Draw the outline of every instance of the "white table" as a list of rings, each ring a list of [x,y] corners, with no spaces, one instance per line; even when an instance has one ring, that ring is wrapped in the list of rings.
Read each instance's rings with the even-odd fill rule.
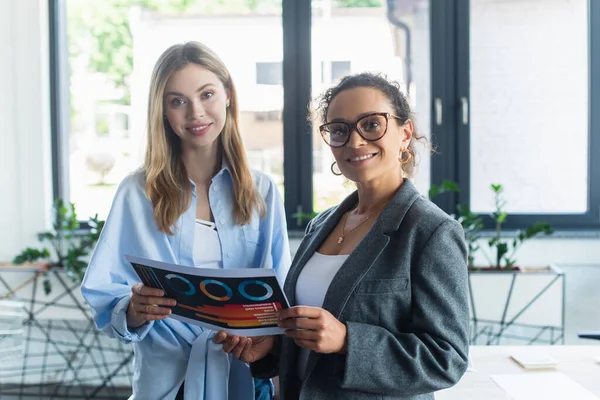
[[[470,357],[472,361],[473,371],[467,371],[458,384],[451,388],[436,393],[434,397],[438,400],[506,400],[511,398],[491,379],[490,375],[497,374],[521,374],[536,373],[536,371],[526,370],[522,368],[510,358],[511,354],[526,346],[472,346],[470,350]],[[588,345],[586,346],[527,346],[544,351],[558,361],[557,368],[548,371],[561,372],[596,395],[600,397],[600,362],[596,361],[600,356],[600,345]]]

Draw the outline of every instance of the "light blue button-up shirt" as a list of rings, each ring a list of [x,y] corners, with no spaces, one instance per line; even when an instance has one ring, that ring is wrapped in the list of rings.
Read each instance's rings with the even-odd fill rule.
[[[82,294],[89,304],[97,327],[109,336],[134,345],[133,399],[174,399],[181,384],[185,380],[185,399],[223,400],[254,399],[252,379],[247,365],[224,353],[221,345],[214,344],[211,339],[214,332],[170,318],[149,322],[136,329],[128,329],[125,315],[131,295],[131,285],[141,281],[123,255],[127,254],[194,267],[193,250],[195,230],[196,202],[195,185],[190,181],[193,193],[191,205],[176,222],[173,236],[159,231],[154,221],[152,206],[145,194],[145,179],[143,171],[138,171],[125,178],[118,188],[104,228],[92,256],[82,284]],[[225,165],[213,179],[209,189],[209,200],[222,248],[223,268],[274,268],[282,285],[291,262],[283,204],[277,188],[271,179],[263,173],[253,171],[254,184],[265,201],[267,208],[266,216],[262,220],[256,212],[249,224],[242,226],[236,225],[233,216],[233,196],[231,173]]]

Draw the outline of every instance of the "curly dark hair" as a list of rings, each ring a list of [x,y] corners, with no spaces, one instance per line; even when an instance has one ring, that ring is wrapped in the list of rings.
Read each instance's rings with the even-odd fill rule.
[[[367,72],[344,76],[335,86],[326,90],[317,100],[316,109],[318,116],[322,123],[326,123],[328,110],[332,100],[340,93],[345,90],[357,88],[371,88],[376,89],[383,93],[393,107],[395,115],[402,119],[397,123],[402,123],[410,119],[413,123],[414,128],[413,133],[413,140],[411,140],[407,149],[411,156],[410,160],[406,164],[402,164],[402,170],[406,176],[411,177],[417,164],[417,153],[415,148],[415,140],[428,142],[426,138],[417,132],[414,115],[410,108],[407,98],[402,92],[399,82],[388,80],[385,75]]]

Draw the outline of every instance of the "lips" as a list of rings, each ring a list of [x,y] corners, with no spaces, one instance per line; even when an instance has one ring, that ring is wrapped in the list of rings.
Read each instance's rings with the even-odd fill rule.
[[[345,160],[351,163],[359,163],[373,158],[377,153],[368,153],[370,154],[358,155],[348,158]]]
[[[195,136],[201,136],[207,133],[209,129],[212,125],[212,123],[197,123],[199,124],[195,124],[186,126],[185,130]]]

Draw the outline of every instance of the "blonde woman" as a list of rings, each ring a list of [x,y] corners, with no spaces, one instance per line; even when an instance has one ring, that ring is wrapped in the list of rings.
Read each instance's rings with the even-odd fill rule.
[[[133,399],[155,399],[218,400],[256,398],[252,384],[256,382],[256,397],[261,399],[271,397],[270,381],[253,380],[246,365],[223,352],[212,340],[213,332],[168,317],[175,301],[164,297],[161,290],[144,286],[123,255],[128,254],[169,262],[206,268],[274,268],[282,282],[289,268],[290,258],[283,205],[275,184],[264,174],[249,169],[238,126],[238,107],[236,90],[227,68],[213,51],[196,41],[170,47],[159,57],[152,74],[147,117],[147,150],[143,167],[125,178],[119,187],[103,231],[90,262],[82,286],[83,295],[90,306],[98,328],[111,337],[134,345]]]

